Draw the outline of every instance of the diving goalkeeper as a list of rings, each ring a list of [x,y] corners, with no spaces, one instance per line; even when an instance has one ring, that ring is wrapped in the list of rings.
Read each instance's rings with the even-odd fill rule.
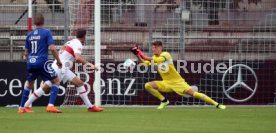
[[[197,99],[203,100],[204,101],[215,106],[219,109],[226,109],[226,106],[223,105],[218,103],[206,95],[192,90],[192,87],[187,83],[185,81],[177,71],[174,66],[172,57],[171,56],[168,52],[164,52],[162,51],[163,49],[162,42],[158,41],[156,41],[152,43],[152,51],[154,55],[151,57],[146,56],[138,47],[132,47],[131,52],[137,57],[139,61],[146,65],[152,65],[156,64],[158,72],[163,80],[159,81],[159,80],[152,81],[145,84],[145,88],[148,92],[161,101],[161,103],[157,109],[162,109],[169,104],[169,100],[164,97],[160,92],[174,92],[181,96],[188,95],[189,95]]]

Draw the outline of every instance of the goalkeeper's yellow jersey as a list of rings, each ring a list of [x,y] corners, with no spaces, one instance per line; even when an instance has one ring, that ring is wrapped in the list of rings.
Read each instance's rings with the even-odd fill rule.
[[[167,52],[163,52],[159,55],[161,56],[157,56],[153,55],[152,58],[154,59],[150,62],[151,61],[143,61],[144,64],[149,65],[154,65],[151,63],[154,63],[158,68],[158,72],[163,80],[174,82],[182,81],[184,80],[181,76],[177,71],[173,63],[173,59],[171,55]]]

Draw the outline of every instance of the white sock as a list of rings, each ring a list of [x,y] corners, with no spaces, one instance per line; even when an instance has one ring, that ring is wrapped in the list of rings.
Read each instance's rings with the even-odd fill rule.
[[[88,108],[94,107],[93,106],[90,101],[89,101],[87,92],[84,86],[80,86],[82,87],[78,87],[77,90],[79,94],[79,95],[87,107]]]
[[[49,103],[48,106],[54,106],[54,105]]]
[[[42,90],[42,88],[37,89],[39,90],[34,91],[34,92],[29,98],[25,104],[24,107],[29,107],[33,102],[44,94],[46,93]]]

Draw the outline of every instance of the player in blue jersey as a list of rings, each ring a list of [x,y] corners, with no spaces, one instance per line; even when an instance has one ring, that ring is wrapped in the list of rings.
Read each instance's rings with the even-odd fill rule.
[[[44,18],[42,14],[39,14],[35,16],[34,21],[35,26],[36,24],[36,29],[29,33],[27,36],[25,44],[25,49],[24,56],[27,61],[27,84],[24,88],[20,105],[18,112],[19,113],[32,112],[32,111],[26,104],[35,100],[44,94],[49,91],[48,87],[52,88],[51,93],[58,93],[59,85],[60,82],[55,72],[51,67],[51,65],[48,65],[48,50],[49,48],[54,57],[57,61],[57,65],[61,68],[62,64],[59,58],[58,53],[55,47],[53,38],[50,31],[44,28],[43,29],[44,22]],[[28,100],[28,98],[31,88],[32,90],[34,86],[34,82],[38,77],[39,76],[41,77],[43,81],[52,81],[50,82],[45,82],[40,88],[35,91],[34,92]],[[55,110],[56,113],[60,112],[55,107],[51,107],[47,106],[47,112],[50,109]],[[50,101],[54,101],[57,95],[53,95],[53,97],[50,97]]]

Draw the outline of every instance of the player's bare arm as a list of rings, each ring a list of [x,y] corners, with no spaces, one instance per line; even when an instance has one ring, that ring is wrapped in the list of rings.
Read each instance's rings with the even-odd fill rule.
[[[24,61],[27,61],[28,53],[28,49],[26,47],[24,51],[24,56],[23,57]]]
[[[85,58],[80,55],[81,54],[75,53],[75,59],[77,63],[81,63],[83,65],[89,65],[92,69],[96,69],[95,65],[94,65],[86,60],[87,59],[83,59]]]
[[[86,63],[90,63],[84,59],[80,54],[76,53],[75,54],[75,59],[77,63],[81,63],[83,65],[88,64]]]

